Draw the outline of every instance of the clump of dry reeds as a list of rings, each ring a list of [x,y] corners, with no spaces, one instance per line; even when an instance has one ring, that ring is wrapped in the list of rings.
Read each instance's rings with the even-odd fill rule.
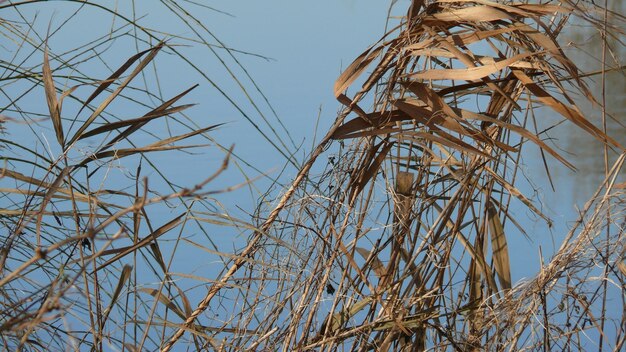
[[[214,197],[237,186],[235,181],[230,188],[207,186],[224,172],[233,158],[232,149],[219,147],[217,163],[196,168],[198,183],[183,187],[167,176],[167,171],[178,166],[153,159],[156,154],[185,152],[217,144],[208,133],[217,128],[218,124],[200,127],[185,113],[193,104],[182,103],[197,84],[168,96],[153,82],[158,60],[164,52],[185,62],[180,47],[157,39],[164,32],[152,30],[107,7],[92,3],[63,4],[75,11],[59,23],[41,25],[35,14],[32,21],[27,8],[30,2],[10,3],[0,2],[0,34],[13,40],[5,45],[0,61],[3,103],[0,109],[2,168],[0,172],[0,350],[154,350],[160,347],[168,330],[167,317],[173,314],[183,319],[190,314],[194,286],[201,277],[177,272],[176,256],[190,254],[190,247],[203,252],[211,246],[210,240],[198,244],[189,240],[187,231],[207,237],[210,224],[233,228],[234,234],[250,225],[229,216]],[[114,17],[110,32],[70,51],[53,50],[58,36],[68,35],[65,25],[93,9]],[[120,42],[136,45],[137,53],[111,60],[107,53]],[[178,36],[176,44],[199,41]],[[181,282],[182,274],[189,275],[191,284]],[[184,16],[185,12],[176,7],[171,13]],[[206,49],[215,50],[216,45],[205,41]],[[98,78],[103,70],[111,73]],[[98,74],[89,71],[99,66]]]
[[[130,84],[166,45],[160,44],[132,56],[107,79],[87,84],[93,91],[80,107],[71,123],[79,126],[72,129],[62,117],[72,113],[62,109],[65,101],[80,85],[58,92],[50,66],[48,50],[44,48],[41,77],[56,143],[49,151],[10,139],[2,140],[6,153],[4,157],[2,199],[2,247],[0,254],[2,305],[2,322],[0,327],[4,347],[8,350],[27,348],[37,350],[51,343],[60,350],[66,345],[80,348],[87,345],[102,351],[103,340],[109,338],[107,330],[119,328],[135,319],[127,315],[122,321],[109,319],[112,311],[133,312],[129,305],[129,294],[148,293],[162,301],[157,290],[138,287],[137,277],[132,274],[140,255],[148,255],[157,277],[166,280],[159,271],[168,268],[157,239],[181,227],[193,213],[187,199],[194,199],[200,203],[206,202],[202,188],[225,169],[227,161],[203,182],[194,187],[163,194],[152,188],[141,174],[141,161],[134,171],[132,189],[104,188],[106,178],[100,179],[119,160],[137,155],[150,165],[149,154],[156,152],[180,150],[198,145],[179,145],[179,142],[210,131],[217,126],[205,127],[140,146],[134,145],[134,136],[148,123],[183,111],[190,106],[175,104],[190,91],[183,92],[136,118],[114,121],[99,121],[109,105],[124,95]],[[179,199],[187,209],[163,224],[158,220],[151,220],[152,206]],[[98,147],[84,157],[78,154],[75,146],[84,139],[88,139]],[[185,300],[184,292],[174,283],[162,281],[168,290],[178,290],[180,299]],[[135,265],[118,266],[124,258],[133,258]],[[172,302],[166,301],[175,312],[182,314]],[[69,326],[82,326],[78,331]],[[29,174],[20,172],[30,168]]]
[[[619,31],[608,22],[609,13],[587,2],[555,1],[550,2],[467,0],[413,1],[401,23],[360,56],[339,77],[333,89],[344,110],[270,210],[261,209],[257,226],[239,224],[253,231],[245,247],[234,254],[220,254],[228,259],[220,273],[209,279],[205,295],[192,300],[172,277],[157,239],[190,221],[205,217],[217,223],[218,214],[195,213],[190,207],[159,228],[153,229],[144,209],[150,204],[183,197],[210,203],[200,186],[150,198],[147,185],[136,178],[133,190],[92,191],[84,167],[111,158],[166,149],[179,149],[170,144],[207,131],[212,127],[165,139],[145,147],[112,150],[112,145],[140,130],[147,121],[180,111],[187,106],[173,106],[183,93],[137,119],[92,126],[93,121],[122,90],[111,87],[133,63],[138,66],[122,82],[129,81],[166,45],[162,43],[135,56],[111,77],[99,83],[83,107],[105,91],[109,98],[93,107],[81,127],[69,134],[61,117],[62,96],[58,96],[46,54],[41,75],[61,157],[52,160],[38,151],[29,151],[36,160],[46,160],[46,165],[29,177],[5,166],[3,176],[30,187],[3,188],[3,196],[13,202],[3,210],[3,227],[8,229],[2,253],[3,334],[5,346],[40,346],[47,336],[58,342],[63,333],[100,351],[104,344],[130,350],[149,346],[167,351],[185,343],[197,349],[236,350],[456,350],[587,349],[597,345],[616,350],[623,348],[625,263],[623,184],[615,184],[623,163],[624,147],[587,119],[576,105],[576,95],[597,102],[582,74],[559,46],[558,36],[575,18],[596,26],[606,34]],[[508,227],[519,226],[510,209],[519,204],[549,222],[536,203],[517,188],[521,152],[529,143],[539,148],[545,160],[575,166],[544,139],[543,131],[550,128],[533,113],[538,107],[546,107],[562,120],[581,128],[621,155],[559,249],[534,278],[516,285],[512,282]],[[145,254],[160,282],[158,289],[144,288],[120,258]],[[69,164],[66,151],[82,138],[103,136],[113,133],[91,157]],[[66,329],[60,320],[91,318],[84,332]],[[326,164],[323,173],[311,173],[314,163]],[[147,294],[155,301],[130,305]],[[102,240],[96,251],[89,253],[93,240]],[[123,313],[112,322],[109,317],[113,310]],[[150,229],[147,235],[137,235],[146,224]],[[624,21],[620,14],[611,14],[615,21]],[[64,213],[55,209],[63,201]],[[123,314],[132,305],[132,316]]]
[[[607,227],[612,234],[584,257],[580,245],[571,248],[568,240],[534,282],[513,288],[505,223],[517,224],[510,211],[512,202],[519,202],[548,222],[541,210],[515,186],[520,153],[524,144],[532,144],[561,164],[574,166],[544,140],[541,131],[546,128],[532,113],[539,105],[547,108],[621,153],[624,148],[586,118],[574,104],[573,89],[595,102],[578,69],[563,53],[556,38],[573,16],[600,26],[601,12],[589,4],[470,1],[414,1],[403,23],[356,59],[337,80],[334,93],[346,108],[293,182],[235,262],[198,307],[198,313],[215,304],[215,296],[222,286],[244,273],[248,284],[240,291],[245,303],[229,325],[256,332],[248,337],[237,334],[223,337],[235,347],[313,350],[344,348],[353,350],[510,349],[565,346],[582,349],[599,342],[618,349],[624,339],[618,328],[624,321],[622,315],[611,315],[605,304],[607,295],[599,292],[617,289],[618,297],[624,293],[619,285],[597,285],[587,309],[571,302],[582,282],[592,284],[587,272],[571,270],[580,259],[591,270],[590,256],[606,268],[615,268],[621,256],[601,257],[597,254],[623,247],[622,229],[598,222],[578,234],[578,240]],[[579,281],[570,287],[561,314],[555,314],[561,303],[555,297],[564,274]],[[326,172],[316,176],[309,174],[310,166],[328,149],[332,150]],[[614,283],[623,281],[623,272],[607,269],[603,275]],[[616,217],[623,213],[618,200],[610,210]],[[602,200],[596,214],[619,195]],[[604,326],[597,335],[589,336],[589,327]],[[351,96],[345,91],[357,82],[362,83]],[[165,347],[169,348],[183,334],[181,329]],[[622,302],[613,302],[610,311],[621,311]]]

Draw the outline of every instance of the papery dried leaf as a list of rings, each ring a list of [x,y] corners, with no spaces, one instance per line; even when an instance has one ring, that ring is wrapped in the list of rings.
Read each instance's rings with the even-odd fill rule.
[[[489,6],[474,6],[458,9],[451,9],[434,14],[430,16],[426,16],[423,20],[425,23],[441,21],[448,22],[476,22],[487,21],[508,20],[512,19],[510,15],[505,12]]]
[[[412,79],[429,80],[464,80],[471,81],[487,77],[519,62],[531,56],[541,54],[539,53],[523,53],[510,58],[497,61],[491,64],[486,64],[482,66],[466,68],[467,69],[433,69],[411,74],[408,77]]]
[[[146,288],[138,288],[139,291],[146,293],[152,296],[167,307],[167,308],[173,312],[182,319],[185,320],[187,317],[183,311],[169,298],[161,291],[156,289]]]
[[[514,132],[531,141],[554,157],[566,166],[573,170],[575,170],[574,164],[572,164],[550,147],[537,136],[529,131],[519,126],[501,121],[482,114],[478,114],[465,110],[458,109],[458,111],[461,116],[468,119],[474,119],[491,123]]]
[[[622,275],[626,276],[626,262],[623,260],[619,260],[617,263],[618,268],[622,274]]]
[[[115,144],[120,141],[129,137],[129,136],[137,131],[148,123],[150,119],[143,121],[136,121],[131,125],[119,134],[112,139],[98,151],[98,153],[108,149]],[[144,117],[152,115],[160,115],[172,105],[198,86],[199,85],[194,85],[181,93],[165,102],[144,116]]]
[[[121,292],[124,286],[130,277],[131,272],[133,267],[127,264],[123,266],[122,272],[120,276],[117,284],[112,296],[111,297],[109,305],[105,310],[101,325],[103,327],[105,326],[111,311],[113,307],[117,301]]]
[[[553,97],[530,78],[526,74],[519,70],[513,70],[513,74],[523,83],[525,87],[537,97],[540,101],[554,110],[602,142],[616,147],[623,151],[624,149],[619,143],[612,138],[608,136],[590,122],[580,113],[576,107],[570,107],[559,101]]]
[[[109,158],[115,160],[134,155],[155,152],[175,150],[181,150],[191,148],[196,148],[205,146],[207,145],[187,145],[183,146],[150,146],[134,148],[126,148],[114,150],[99,152],[85,159],[78,165],[82,166],[92,161],[99,160],[103,160]]]
[[[358,247],[354,249],[366,260],[368,260],[372,255],[372,259],[370,260],[371,264],[370,265],[375,274],[377,275],[379,279],[383,277],[385,274],[385,268],[383,264],[374,253],[372,253],[368,250],[364,248]]]
[[[48,49],[46,44],[44,51],[44,55],[42,75],[45,91],[45,95],[54,129],[56,135],[57,141],[61,147],[64,147],[64,135],[61,118],[61,107],[58,100],[57,101],[56,91],[49,62]]]
[[[184,110],[196,104],[189,104],[156,111],[154,110],[147,114],[139,118],[107,123],[102,126],[93,129],[82,134],[79,140],[115,130],[121,128],[129,126],[134,126],[145,123],[157,118],[173,114]]]
[[[321,332],[323,334],[325,329],[328,329],[328,333],[331,334],[343,326],[356,314],[368,305],[374,300],[369,296],[345,308],[329,317],[330,324],[324,326]]]
[[[143,56],[148,53],[154,50],[163,46],[163,43],[159,43],[156,47],[145,50],[138,53],[127,59],[125,63],[121,65],[118,69],[105,80],[101,81],[99,85],[83,104],[80,110],[79,109],[79,114],[90,103],[99,95],[105,90],[117,79],[131,66]]]
[[[115,255],[114,257],[108,260],[97,268],[96,272],[106,267],[119,260],[127,255],[132,253],[156,240],[163,235],[178,226],[184,219],[186,213],[184,213],[163,225],[147,236],[136,243],[132,245],[120,248],[112,249],[103,251],[99,256]]]
[[[148,54],[122,83],[100,104],[75,133],[67,144],[71,145],[81,137],[83,133],[93,122],[128,85],[152,60],[163,47],[164,43],[163,42],[152,48],[146,51],[142,52],[140,56],[147,52]],[[126,65],[131,65],[136,59],[132,60],[135,56],[128,61],[117,71],[123,70],[122,72],[126,70]],[[92,95],[94,97],[107,87],[100,86]]]
[[[339,97],[360,75],[367,67],[380,53],[384,48],[384,46],[379,46],[372,50],[371,48],[367,50],[354,60],[337,79],[334,86],[334,93],[336,97]]]
[[[361,172],[355,182],[352,186],[350,193],[350,200],[353,201],[354,199],[361,191],[365,186],[379,171],[380,167],[385,159],[387,155],[394,143],[385,142],[383,141],[376,147],[376,151],[380,145],[385,144],[378,154],[369,166]]]
[[[441,146],[449,147],[450,148],[462,152],[466,152],[472,154],[479,155],[484,157],[491,158],[491,156],[478,149],[471,145],[442,131],[436,131],[437,135],[433,133],[421,132],[406,131],[401,133],[405,137],[409,136],[413,138],[420,138],[428,140]]]
[[[493,205],[490,202],[487,207],[487,211],[489,227],[491,238],[491,243],[495,270],[498,276],[500,284],[502,289],[511,289],[511,276],[510,261],[507,242],[503,226],[497,211]]]
[[[402,111],[398,110],[391,110],[393,111],[377,112],[367,114],[367,121],[360,117],[355,118],[346,122],[337,128],[333,134],[333,139],[345,139],[347,135],[350,135],[370,127],[381,128],[389,127],[395,125],[395,122],[411,120],[410,116]]]

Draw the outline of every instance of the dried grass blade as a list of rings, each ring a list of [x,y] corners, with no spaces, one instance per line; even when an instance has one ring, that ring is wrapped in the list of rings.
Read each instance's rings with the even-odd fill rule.
[[[412,92],[430,108],[431,113],[427,116],[434,122],[454,131],[473,138],[480,138],[483,136],[475,131],[469,130],[460,123],[461,118],[452,107],[451,107],[432,89],[425,84],[418,82],[404,82],[401,84]],[[397,101],[393,104],[416,118],[419,116],[411,113],[408,109],[414,110],[419,107],[406,103],[406,101]],[[444,114],[436,114],[433,112],[441,112]]]
[[[355,250],[367,261],[369,260],[371,264],[370,265],[372,269],[379,279],[385,275],[385,269],[383,264],[377,256],[372,252],[364,248],[356,247]],[[371,260],[370,258],[371,255]]]
[[[341,310],[341,311],[330,316],[330,324],[323,327],[321,333],[324,334],[326,329],[328,329],[328,333],[331,334],[342,327],[347,321],[364,308],[373,301],[373,297],[369,296],[361,300]]]
[[[402,320],[392,320],[386,321],[376,325],[373,329],[375,331],[382,331],[392,329],[400,326],[401,329],[404,328],[403,330],[420,328],[424,325],[424,323],[430,319],[440,316],[439,311],[440,306],[433,306],[422,310],[419,312],[406,317]]]
[[[37,233],[40,234],[40,228],[43,216],[46,208],[49,202],[52,198],[55,193],[59,190],[62,183],[65,178],[69,173],[72,169],[69,167],[65,167],[61,172],[50,186],[50,187],[46,188],[46,192],[44,197],[41,203],[40,209],[40,213],[38,217],[37,226]]]
[[[392,147],[396,143],[392,142],[386,142],[384,141],[380,143],[385,143],[385,145],[380,151],[374,160],[367,169],[362,172],[357,179],[351,190],[350,198],[349,198],[352,202],[355,198],[370,180],[377,174],[379,169]]]
[[[174,107],[158,111],[154,110],[147,114],[139,118],[132,119],[119,121],[108,123],[102,126],[93,129],[84,133],[80,136],[79,140],[125,127],[135,125],[142,123],[144,124],[154,119],[164,116],[169,115],[180,112],[196,104],[187,104],[180,106]]]
[[[435,114],[427,107],[416,105],[414,101],[401,100],[397,100],[392,102],[393,105],[408,115],[411,119],[432,129],[437,128],[438,125],[451,129],[451,130],[457,128],[456,124],[451,123],[440,114]]]
[[[479,155],[488,158],[493,158],[487,154],[467,143],[443,131],[439,130],[434,132],[440,135],[437,135],[433,133],[423,132],[415,132],[411,131],[403,132],[403,135],[412,137],[417,138],[422,138],[430,141],[436,144],[441,147],[444,146],[460,152],[466,152],[472,154]]]
[[[452,38],[443,38],[451,44],[455,44],[459,46],[468,46],[468,45],[479,41],[515,31],[517,29],[514,25],[509,27],[499,28],[491,30],[487,30],[479,31],[475,30],[464,34],[457,34]],[[428,51],[434,40],[432,39],[428,39],[408,46],[404,48],[412,51]],[[432,50],[441,50],[441,48],[437,49]]]
[[[109,148],[119,141],[120,141],[126,138],[137,131],[146,124],[149,120],[148,121],[138,122],[130,126],[125,130],[115,137],[99,150],[99,152],[103,151]],[[199,86],[196,84],[174,97],[165,102],[145,115],[146,116],[154,114],[158,114],[169,107],[187,94],[192,90]]]
[[[190,302],[184,292],[179,286],[175,285],[175,287],[177,290],[182,300],[184,312],[186,317],[191,315],[192,314],[192,310]]]
[[[356,113],[356,114],[367,122],[371,123],[368,118],[368,114],[357,104],[355,100],[353,100],[344,94],[340,94],[335,98],[342,104],[347,107],[352,111]]]
[[[464,235],[460,232],[456,230],[456,238],[459,239],[464,248],[469,252],[472,259],[477,265],[477,267],[482,273],[486,280],[491,291],[497,295],[498,289],[489,266],[487,265],[487,261],[481,248],[474,248]]]
[[[46,215],[72,218],[81,217],[99,219],[106,219],[110,218],[110,215],[100,214],[95,214],[91,212],[85,212],[63,211],[45,211],[41,214]],[[38,216],[41,212],[40,210],[32,211],[26,211],[22,209],[8,209],[0,208],[0,215],[9,217],[14,216]]]
[[[367,114],[367,119],[365,120],[360,117],[355,118],[346,122],[335,130],[332,137],[334,139],[344,139],[347,135],[364,130],[364,129],[372,127],[379,128],[388,127],[398,122],[412,119],[412,117],[400,110],[393,110],[391,111],[375,112]]]
[[[145,293],[149,294],[155,298],[178,316],[184,321],[187,317],[181,309],[171,300],[160,291],[156,289],[146,288],[139,288],[138,290]]]
[[[61,107],[57,98],[56,91],[49,62],[48,48],[46,44],[44,51],[44,55],[42,75],[47,103],[58,143],[64,149],[64,136],[61,119]]]
[[[479,248],[480,243],[477,243],[476,249],[463,234],[457,229],[455,230],[455,224],[450,219],[444,220],[445,224],[450,230],[454,230],[454,235],[461,243],[470,255],[472,259],[472,262],[476,263],[477,269],[481,271],[485,278],[492,292],[497,294],[498,290],[491,271],[483,252],[482,248]],[[434,208],[443,213],[444,209],[436,203],[432,203]]]
[[[351,63],[337,79],[334,86],[334,93],[336,97],[339,97],[360,75],[367,67],[380,53],[383,50],[384,46],[379,46],[373,50],[369,49],[364,52]]]
[[[487,209],[488,220],[491,238],[491,244],[495,269],[502,289],[511,289],[511,279],[510,260],[507,242],[503,226],[497,211],[493,204],[489,201]]]
[[[470,311],[470,316],[476,313],[475,305],[482,300],[483,296],[481,286],[481,273],[478,267],[476,260],[472,259],[470,263],[468,275],[469,283],[469,298],[468,300],[471,307],[475,307]]]
[[[116,287],[111,298],[110,304],[104,312],[104,316],[101,323],[101,328],[105,326],[111,311],[121,292],[126,282],[130,277],[131,272],[133,267],[127,264],[123,266],[122,272],[119,279]]]
[[[126,79],[118,86],[116,90],[111,93],[95,110],[87,119],[73,136],[68,143],[70,145],[79,139],[83,133],[93,122],[109,105],[134,78],[152,61],[159,51],[163,48],[164,44],[163,41],[153,48],[146,51],[149,54],[143,59],[142,59],[138,65]]]
[[[493,1],[487,0],[438,0],[438,2],[445,3],[476,3],[499,9],[511,14],[524,17],[536,17],[537,14],[554,14],[555,12],[570,13],[571,8],[565,4],[561,3],[559,5],[541,4],[526,4],[519,2],[508,5]]]
[[[410,82],[402,82],[402,85],[413,93],[430,108],[432,112],[436,112],[440,111],[449,117],[453,117],[460,118],[452,108],[432,89],[425,84],[420,82],[412,81]],[[452,122],[458,124],[457,120]]]
[[[99,86],[96,89],[88,98],[83,104],[78,114],[90,103],[99,95],[106,89],[117,79],[131,66],[138,60],[147,53],[156,49],[157,47],[162,46],[163,43],[161,43],[154,48],[151,48],[140,52],[127,59],[127,61],[105,80],[101,82]]]
[[[551,155],[570,169],[575,170],[574,164],[572,164],[544,142],[536,135],[520,126],[505,122],[495,118],[490,117],[486,115],[474,113],[466,110],[459,109],[459,114],[465,118],[478,120],[492,123],[500,127],[510,130],[531,141]]]
[[[67,188],[62,188],[58,187],[55,194],[51,194],[51,198],[66,200],[73,199],[77,201],[88,202],[93,202],[94,200],[86,195],[81,193],[75,190],[71,190]],[[0,194],[8,194],[12,193],[22,195],[41,197],[45,196],[47,191],[41,191],[19,188],[0,188]]]
[[[432,69],[408,75],[408,77],[412,79],[429,80],[464,80],[469,81],[481,79],[503,70],[510,66],[531,56],[541,54],[541,52],[537,53],[530,52],[526,53],[523,53],[504,60],[494,62],[490,64],[486,63],[482,66],[475,67],[471,67],[464,69]]]
[[[553,34],[548,30],[545,34],[531,27],[530,25],[522,23],[516,23],[515,26],[519,31],[524,33],[528,37],[535,42],[536,45],[543,48],[551,54],[556,60],[560,62],[573,79],[576,81],[577,85],[581,88],[585,95],[590,101],[595,102],[595,99],[585,84],[580,78],[579,71],[576,65],[566,57],[557,40]]]
[[[115,256],[103,264],[96,268],[96,272],[115,262],[129,254],[143,247],[156,240],[161,236],[176,227],[184,218],[187,213],[183,213],[169,222],[159,228],[138,242],[130,246],[114,249],[104,251],[99,255],[102,256],[116,254]]]
[[[393,133],[397,133],[402,132],[402,130],[394,127],[388,127],[386,128],[378,128],[366,130],[361,131],[350,134],[339,136],[334,139],[350,139],[366,137],[371,136],[382,136],[387,135]]]
[[[83,160],[79,165],[84,165],[92,161],[107,158],[111,158],[118,159],[136,154],[161,151],[176,150],[180,150],[184,149],[201,147],[205,145],[170,146],[169,144],[195,136],[209,131],[224,124],[216,124],[211,126],[190,132],[185,134],[164,139],[144,147],[136,148],[131,148],[103,151],[102,150],[107,148],[107,146],[103,147],[100,151]]]
[[[433,14],[434,15],[426,16],[423,20],[424,23],[441,21],[448,22],[455,22],[459,21],[468,22],[486,22],[502,20],[509,20],[513,18],[510,15],[503,11],[501,11],[490,6],[474,6],[458,9],[454,9]]]
[[[585,118],[577,109],[567,106],[553,97],[536,83],[528,76],[520,70],[513,70],[514,75],[522,82],[527,89],[531,92],[544,104],[550,107],[557,112],[605,144],[609,144],[621,150],[625,149],[616,141],[604,133]]]
[[[27,176],[15,171],[7,169],[2,169],[0,172],[1,177],[7,177],[12,178],[16,180],[28,183],[38,187],[46,188],[47,189],[51,187],[51,184],[41,180],[28,176]]]
[[[184,134],[172,137],[159,141],[148,146],[147,148],[161,147],[165,145],[171,144],[197,135],[202,134],[219,127],[223,125],[223,123],[213,125]]]
[[[164,272],[167,272],[167,267],[157,242],[151,242],[150,244],[150,248],[155,259],[157,263]],[[136,234],[139,231],[135,231]]]
[[[79,166],[83,166],[90,162],[95,160],[99,160],[107,158],[119,159],[133,155],[154,152],[174,150],[178,150],[201,147],[207,145],[187,145],[185,146],[149,146],[137,148],[128,148],[99,152],[83,160]]]

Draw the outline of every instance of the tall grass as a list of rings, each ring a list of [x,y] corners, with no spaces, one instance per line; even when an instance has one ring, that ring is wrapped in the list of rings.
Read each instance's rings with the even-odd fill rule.
[[[150,161],[152,153],[204,147],[217,126],[191,127],[181,115],[191,105],[179,103],[191,89],[157,101],[136,118],[117,115],[113,101],[132,100],[132,89],[150,94],[150,84],[139,89],[133,85],[164,51],[177,52],[172,40],[146,44],[107,77],[92,79],[77,75],[71,88],[60,88],[61,71],[72,66],[71,54],[50,54],[45,35],[33,50],[43,61],[34,67],[3,61],[11,70],[0,79],[11,84],[26,81],[43,92],[48,110],[40,115],[24,109],[14,90],[2,89],[11,102],[0,111],[6,131],[2,194],[2,275],[0,279],[2,339],[5,349],[179,350],[437,350],[622,350],[625,341],[624,184],[620,179],[625,149],[606,130],[591,123],[576,105],[583,98],[601,108],[607,91],[591,92],[586,79],[624,69],[609,59],[609,37],[619,38],[625,17],[585,1],[413,1],[396,26],[354,60],[335,81],[334,92],[343,109],[306,161],[298,162],[285,152],[285,158],[300,169],[291,184],[278,195],[270,208],[263,201],[253,219],[241,221],[223,213],[213,195],[230,189],[206,190],[229,165],[233,152],[225,149],[223,162],[197,186],[181,187],[167,177],[154,188],[141,170],[148,165],[158,174],[161,166]],[[521,158],[527,149],[539,149],[548,177],[552,162],[577,167],[546,134],[561,122],[574,125],[605,144],[606,177],[560,246],[533,278],[515,284],[512,278],[512,234],[532,236],[515,216],[516,209],[526,209],[549,226],[552,221],[537,202],[520,188]],[[602,71],[583,74],[564,52],[558,37],[575,22],[597,27],[605,40]],[[223,259],[209,278],[172,269],[177,259],[196,248]],[[210,225],[247,233],[245,247],[228,254],[211,243]],[[11,129],[24,121],[28,127],[43,125],[55,133],[34,149],[11,138]],[[160,120],[188,128],[184,133],[162,136],[164,129],[146,129]],[[130,171],[123,182],[106,176],[120,159]],[[195,226],[207,235],[199,242],[185,235],[186,226]],[[1,21],[5,33],[31,38],[10,23]],[[161,204],[172,209],[166,219],[150,209]],[[75,112],[64,109],[67,99],[77,102]],[[289,136],[272,143],[284,151]],[[190,28],[202,26],[186,16]],[[75,94],[83,89],[90,91],[83,97]],[[315,163],[324,171],[313,173]],[[541,119],[540,110],[552,115]]]

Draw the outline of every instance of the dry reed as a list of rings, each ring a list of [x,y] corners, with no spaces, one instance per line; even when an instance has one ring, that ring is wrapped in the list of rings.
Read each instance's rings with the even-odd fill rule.
[[[577,66],[565,54],[557,38],[574,21],[584,21],[617,38],[625,18],[588,2],[562,1],[414,0],[400,23],[347,67],[334,84],[334,93],[344,109],[271,208],[259,208],[253,225],[207,211],[213,200],[203,188],[228,167],[229,154],[217,171],[198,186],[157,193],[136,175],[132,190],[93,190],[88,166],[105,164],[115,159],[184,147],[172,144],[212,130],[217,126],[196,129],[142,146],[118,147],[151,121],[182,112],[189,105],[175,105],[188,89],[138,118],[93,124],[167,44],[162,42],[136,54],[109,77],[96,83],[92,95],[81,103],[77,128],[68,128],[62,117],[63,99],[71,96],[75,88],[59,93],[44,44],[42,73],[26,76],[44,87],[50,119],[61,153],[55,160],[33,149],[31,159],[7,160],[2,176],[16,184],[3,190],[2,225],[5,231],[2,253],[2,338],[5,348],[65,348],[102,350],[109,346],[122,350],[193,348],[200,350],[353,350],[357,351],[490,350],[622,350],[625,341],[624,184],[618,181],[625,155],[623,147],[603,129],[592,124],[576,105],[579,97],[598,103]],[[529,144],[539,148],[544,161],[575,167],[546,137],[545,130],[552,128],[533,113],[541,106],[551,110],[559,122],[571,123],[600,141],[619,156],[559,249],[533,278],[516,284],[511,277],[510,229],[519,225],[511,210],[522,206],[550,225],[550,220],[533,199],[518,189],[520,157]],[[185,242],[179,231],[188,222],[199,220],[243,228],[251,233],[245,247],[234,253],[218,253],[224,260],[221,272],[207,280],[187,275],[207,289],[202,297],[190,299],[164,259],[174,256],[159,245],[162,236]],[[177,198],[186,209],[155,229],[145,208]],[[121,259],[142,256],[160,285],[152,289],[136,276],[138,261],[131,266]],[[76,162],[68,155],[77,141],[95,137],[101,139],[92,155]],[[17,170],[36,163],[43,165],[30,176]],[[85,331],[68,328],[68,320],[84,321]],[[311,171],[316,163],[325,169],[316,175]],[[15,143],[5,139],[5,148],[19,148]],[[611,68],[604,57],[603,76]]]

